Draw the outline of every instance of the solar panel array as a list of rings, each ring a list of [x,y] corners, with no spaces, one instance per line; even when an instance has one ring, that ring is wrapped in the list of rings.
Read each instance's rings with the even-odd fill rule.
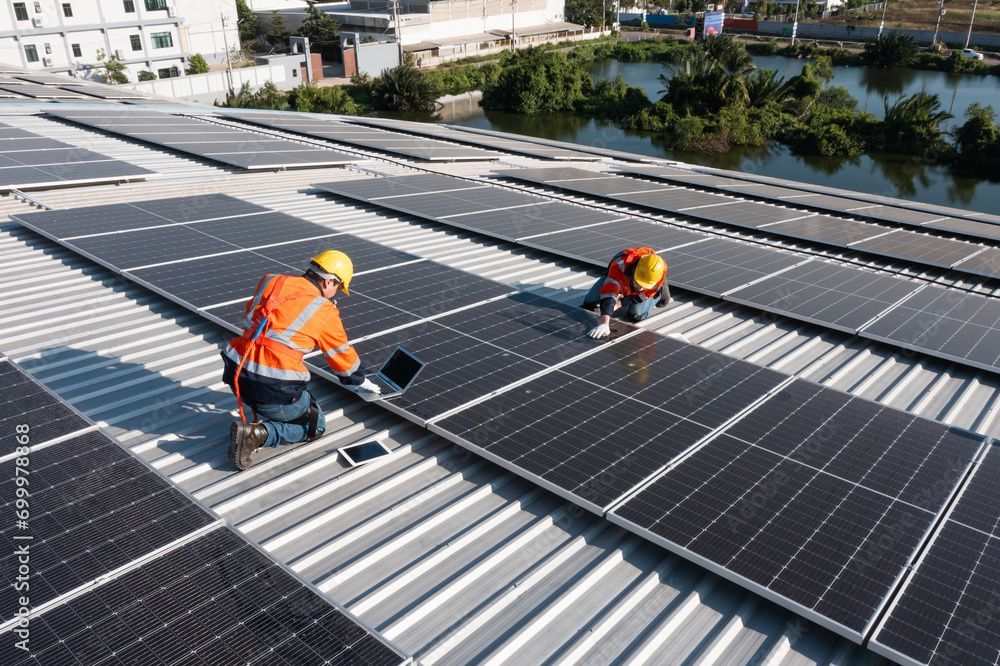
[[[357,158],[332,150],[262,135],[252,132],[205,122],[191,118],[142,109],[130,108],[76,109],[66,110],[56,108],[46,111],[48,115],[96,129],[193,155],[209,160],[249,170],[336,166],[354,162]]]
[[[856,191],[846,190],[817,184],[805,183],[754,173],[748,173],[701,167],[698,172],[732,180],[747,181],[800,190],[810,194],[825,194],[841,198],[852,199],[868,203],[882,204],[896,208],[900,208],[977,221],[1000,223],[1000,215],[900,199]]]
[[[1000,617],[997,613],[997,600],[1000,596],[1000,522],[997,511],[1000,501],[1000,487],[996,482],[1000,472],[1000,452],[995,442],[988,449],[952,512],[932,539],[930,546],[921,558],[870,644],[871,648],[899,663],[919,665],[936,664],[995,664],[1000,656]]]
[[[153,172],[107,156],[0,123],[0,191],[7,191],[13,188],[34,188],[135,180],[141,180]]]
[[[905,203],[878,197],[872,201],[887,201],[881,204],[844,196],[848,193],[837,190],[824,194],[820,190],[808,191],[795,187],[752,182],[746,180],[669,167],[632,166],[619,168],[620,172],[656,178],[667,182],[710,189],[813,210],[834,212],[866,219],[951,233],[961,236],[995,241],[1000,240],[1000,226],[977,222],[969,223],[971,219],[1000,224],[1000,216],[990,216],[947,208],[930,207],[926,212],[893,204]]]
[[[961,262],[981,252],[983,247],[971,243],[860,223],[845,219],[820,215],[760,202],[748,201],[706,191],[662,185],[648,181],[604,174],[576,168],[532,168],[500,172],[501,176],[522,180],[585,195],[598,197],[668,213],[781,236],[785,236],[946,269],[963,270]],[[911,216],[925,215],[912,211],[901,211]],[[647,169],[637,167],[634,171],[646,173]]]
[[[961,481],[983,445],[983,438],[797,379],[613,511],[611,519],[770,598],[784,599],[790,607],[832,629],[859,640],[866,635]]]
[[[514,138],[489,137],[440,124],[415,122],[381,118],[353,117],[348,119],[350,123],[370,126],[422,136],[442,139],[458,143],[477,146],[483,148],[550,160],[594,161],[601,160],[599,156],[566,148],[544,145]]]
[[[404,656],[302,583],[133,456],[12,363],[4,359],[0,363],[0,392],[7,431],[24,437],[19,443],[4,442],[0,467],[3,507],[11,516],[24,509],[28,518],[0,529],[2,589],[0,599],[0,663],[35,664],[103,663],[106,658],[122,663],[247,662],[274,651],[273,663],[321,663],[328,658],[367,664],[399,664]],[[10,633],[17,625],[16,611],[27,604],[32,609],[27,650],[17,647]],[[24,575],[24,553],[28,553],[30,571]],[[16,488],[30,488],[30,494],[18,494]]]
[[[433,162],[444,162],[500,159],[502,154],[473,147],[367,127],[293,113],[247,113],[220,111],[218,115],[230,119],[317,139],[327,140],[356,147]]]
[[[341,241],[356,244],[358,274],[350,297],[342,314],[363,358],[376,365],[401,343],[429,364],[406,394],[380,403],[595,512],[610,514],[628,527],[697,561],[712,561],[721,573],[858,640],[913,560],[929,526],[959,483],[940,483],[944,459],[969,467],[982,439],[696,347],[621,325],[612,341],[599,343],[584,336],[595,315],[458,271],[316,225],[317,238],[300,239],[308,223],[294,218],[272,219],[267,228],[288,229],[288,242],[219,253],[203,240],[177,242],[191,257],[158,266],[127,268],[138,259],[110,245],[82,247],[93,239],[168,231],[186,236],[221,219],[235,229],[275,213],[226,197],[161,200],[121,206],[16,215],[17,220],[208,316],[227,308],[223,322],[233,331],[241,328],[242,305],[261,273],[286,271],[309,254],[290,249],[301,242],[339,248]],[[689,488],[716,483],[703,497],[716,498],[717,524],[733,511],[728,501],[769,486],[760,458],[785,459],[789,489],[776,494],[784,502],[769,522],[757,517],[758,531],[741,531],[772,547],[768,559],[737,558],[723,531],[712,546],[675,536],[690,529],[690,517],[682,512],[705,505],[702,498],[678,503],[678,515],[667,515],[674,504],[649,497],[681,486],[663,480],[682,477]],[[796,588],[804,570],[829,580],[832,591],[815,600]],[[903,535],[890,554],[873,564],[864,554],[900,529]],[[354,333],[367,312],[375,321],[364,337]],[[403,180],[392,189],[406,199],[415,183]],[[329,377],[319,356],[311,356],[308,364]],[[394,329],[384,319],[401,313],[406,321]],[[158,247],[173,248],[171,238],[157,236]],[[744,463],[733,479],[733,456]],[[848,547],[834,547],[849,529]],[[566,238],[591,229],[552,234]],[[806,559],[799,551],[829,555]],[[773,541],[775,530],[786,536],[784,542]],[[235,242],[217,229],[217,240]],[[746,259],[758,266],[765,256]],[[846,593],[859,585],[864,593]]]

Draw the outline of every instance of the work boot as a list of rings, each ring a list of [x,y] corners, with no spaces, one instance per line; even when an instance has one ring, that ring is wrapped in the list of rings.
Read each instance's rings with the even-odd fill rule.
[[[266,427],[261,423],[245,423],[237,421],[230,426],[230,440],[229,455],[230,459],[237,468],[242,471],[249,469],[253,465],[252,456],[264,443],[268,435]]]

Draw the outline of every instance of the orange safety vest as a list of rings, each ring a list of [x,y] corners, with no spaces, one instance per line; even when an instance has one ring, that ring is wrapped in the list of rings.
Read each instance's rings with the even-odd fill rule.
[[[361,367],[361,359],[349,343],[337,308],[331,300],[323,298],[317,286],[304,277],[265,275],[258,284],[252,300],[247,304],[243,335],[231,339],[223,352],[223,356],[238,366],[242,363],[240,385],[247,381],[271,386],[285,382],[306,383],[311,375],[303,361],[304,355],[317,347],[322,351],[331,370],[339,376],[348,377]],[[266,316],[267,323],[255,341],[254,337]]]
[[[663,277],[652,289],[643,289],[634,284],[633,277],[635,265],[641,257],[656,253],[651,247],[644,247],[628,248],[615,255],[609,264],[607,273],[600,291],[600,299],[611,297],[616,298],[626,296],[643,296],[647,298],[652,298],[658,294],[666,278],[666,266]]]

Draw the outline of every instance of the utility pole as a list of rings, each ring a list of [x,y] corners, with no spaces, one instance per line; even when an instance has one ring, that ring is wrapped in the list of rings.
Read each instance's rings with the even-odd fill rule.
[[[510,39],[511,43],[511,49],[512,51],[516,50],[516,27],[515,23],[517,7],[517,0],[511,0],[511,35]]]
[[[794,16],[791,37],[791,45],[794,46],[796,38],[797,33],[798,21],[797,21],[799,10],[801,0],[797,0],[796,3]]]
[[[226,30],[228,26],[228,18],[224,13],[220,14],[222,22],[224,45],[226,51],[227,71],[230,95],[235,94],[232,68],[231,57]]]
[[[399,11],[399,4],[398,0],[392,0],[392,12],[393,18],[394,36],[397,44],[398,56],[400,65],[404,64],[404,60],[403,47],[401,41],[401,31]]]
[[[940,4],[933,37],[931,45],[933,47],[937,45],[937,41],[939,33],[940,25],[942,17],[945,15],[946,11],[944,5],[945,0],[941,0]]]
[[[877,39],[880,39],[884,28],[886,12],[888,3],[888,0],[884,0],[883,5],[883,9],[881,19],[877,36]]]
[[[974,0],[973,6],[972,13],[971,17],[964,48],[969,48],[969,46],[971,39],[972,30],[976,12],[978,0]]]

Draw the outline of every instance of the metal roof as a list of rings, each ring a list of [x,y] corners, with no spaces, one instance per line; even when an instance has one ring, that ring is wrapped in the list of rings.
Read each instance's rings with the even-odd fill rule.
[[[251,471],[235,473],[226,459],[226,439],[235,401],[222,383],[218,351],[228,335],[201,318],[8,221],[7,214],[33,209],[27,201],[8,196],[0,199],[0,284],[5,295],[0,317],[0,350],[109,431],[139,456],[213,509],[423,663],[711,663],[813,664],[880,663],[881,658],[655,546],[391,414],[317,381],[318,397],[327,414],[328,434],[314,443],[265,452]],[[310,187],[310,183],[359,176],[353,169],[323,169],[247,175],[33,116],[7,112],[4,122],[139,164],[159,173],[146,182],[33,192],[31,198],[59,208],[220,191],[514,285],[527,285],[564,302],[577,301],[596,276],[574,264],[408,218],[337,202]],[[676,292],[673,303],[649,325],[657,331],[681,333],[702,346],[991,436],[997,432],[998,381],[992,376],[701,296]],[[338,461],[337,447],[378,436],[396,453],[387,459],[352,471]],[[437,171],[472,177],[484,177],[497,165],[468,163],[433,167]],[[371,158],[360,167],[402,173],[413,168],[400,159]],[[542,161],[512,156],[504,163],[539,165]]]

